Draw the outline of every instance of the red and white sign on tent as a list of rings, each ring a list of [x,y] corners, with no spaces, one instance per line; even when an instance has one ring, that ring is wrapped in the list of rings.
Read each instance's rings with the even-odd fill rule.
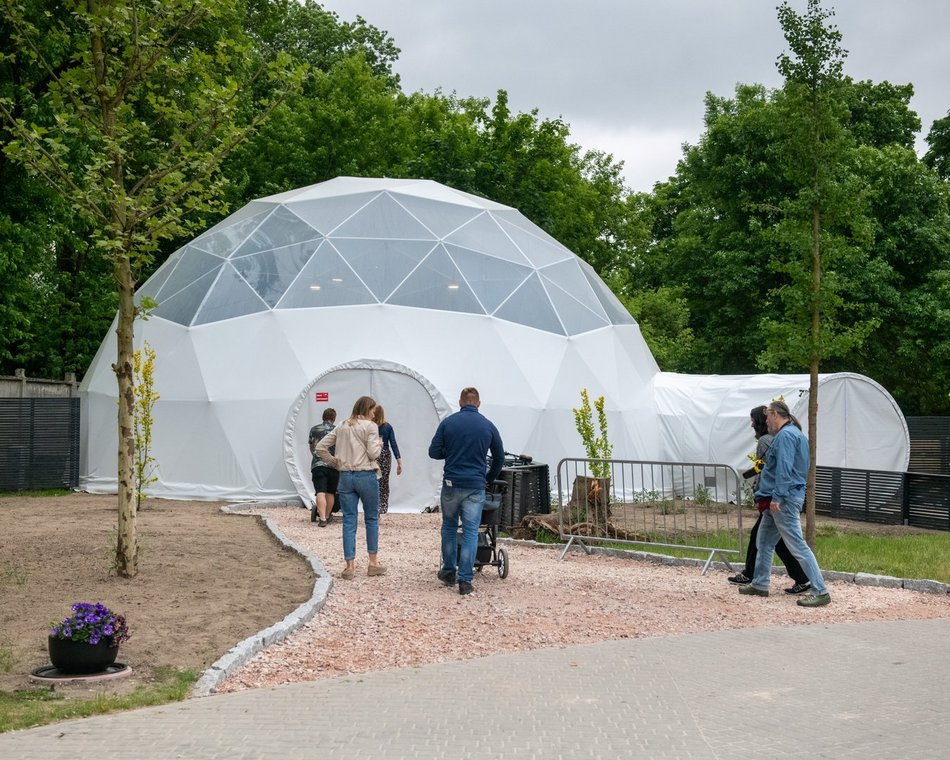
[[[325,392],[317,391],[315,394],[315,403],[329,403],[329,393]]]

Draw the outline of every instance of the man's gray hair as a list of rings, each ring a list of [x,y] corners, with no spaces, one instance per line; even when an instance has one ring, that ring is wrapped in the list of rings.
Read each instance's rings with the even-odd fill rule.
[[[787,404],[784,401],[778,400],[777,401],[773,401],[769,404],[769,408],[779,416],[785,419],[791,419],[791,413]]]

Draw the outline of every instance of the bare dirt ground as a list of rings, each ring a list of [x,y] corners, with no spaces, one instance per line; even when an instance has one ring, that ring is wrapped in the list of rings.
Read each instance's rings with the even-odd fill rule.
[[[133,637],[120,647],[118,661],[132,666],[131,676],[107,682],[110,689],[123,692],[151,679],[157,667],[203,671],[239,641],[275,623],[312,595],[314,577],[309,565],[296,554],[281,547],[258,517],[220,513],[220,503],[149,500],[138,514],[139,573],[130,581],[112,575],[116,518],[116,496],[73,494],[47,498],[0,496],[0,654],[8,651],[8,667],[0,667],[0,690],[8,691],[33,686],[27,678],[32,669],[48,665],[47,638],[51,624],[70,616],[73,602],[100,602],[126,617]]]
[[[769,599],[740,597],[719,569],[702,576],[698,569],[572,553],[561,563],[558,549],[506,543],[511,569],[505,580],[490,566],[475,577],[476,593],[466,598],[437,582],[440,515],[385,515],[381,527],[380,558],[390,569],[385,577],[367,578],[362,525],[358,536],[360,574],[352,581],[342,581],[341,520],[319,529],[302,508],[276,507],[258,511],[271,517],[292,540],[315,551],[334,578],[325,607],[307,625],[284,642],[260,653],[221,686],[224,691],[482,656],[495,653],[630,637],[641,637],[751,627],[950,617],[949,596],[840,583],[830,583],[833,605],[816,610],[799,609],[779,578]],[[127,616],[133,638],[122,646],[118,660],[133,666],[131,678],[109,682],[109,690],[122,691],[149,680],[158,666],[202,671],[240,640],[277,622],[311,595],[314,579],[306,562],[280,547],[257,517],[220,514],[220,504],[150,500],[139,516],[140,572],[134,580],[122,580],[110,574],[115,515],[115,497],[78,494],[47,498],[0,497],[0,654],[11,652],[9,672],[0,671],[0,690],[26,688],[30,670],[47,664],[46,637],[51,622],[63,620],[74,601],[99,601]]]

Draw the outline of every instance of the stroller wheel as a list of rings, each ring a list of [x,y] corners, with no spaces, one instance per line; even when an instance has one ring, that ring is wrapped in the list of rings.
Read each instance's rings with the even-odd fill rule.
[[[479,573],[481,573],[483,569],[484,565],[478,564],[474,566],[475,571]]]
[[[499,577],[503,579],[508,576],[509,566],[507,552],[503,549],[498,549],[498,571]]]

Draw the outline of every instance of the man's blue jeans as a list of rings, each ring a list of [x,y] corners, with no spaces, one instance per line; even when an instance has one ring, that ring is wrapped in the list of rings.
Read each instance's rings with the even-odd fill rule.
[[[337,493],[343,517],[343,540],[344,560],[349,561],[354,560],[356,555],[356,537],[358,518],[358,505],[361,500],[363,505],[367,550],[368,554],[376,554],[378,547],[379,503],[379,486],[375,471],[342,471],[340,475]]]
[[[482,510],[486,497],[485,488],[477,489],[442,486],[441,493],[442,530],[441,536],[442,554],[442,570],[449,571],[457,570],[458,581],[472,582],[474,573],[473,568],[477,549],[478,531],[481,520]],[[461,554],[458,553],[457,532],[460,521],[463,532]]]
[[[750,585],[761,590],[768,590],[775,546],[781,537],[790,552],[798,561],[812,585],[812,590],[815,595],[827,593],[827,588],[814,554],[804,539],[801,526],[801,511],[804,500],[804,489],[800,498],[790,498],[782,503],[780,511],[772,512],[769,508],[763,512],[757,538],[757,555],[754,576]]]

